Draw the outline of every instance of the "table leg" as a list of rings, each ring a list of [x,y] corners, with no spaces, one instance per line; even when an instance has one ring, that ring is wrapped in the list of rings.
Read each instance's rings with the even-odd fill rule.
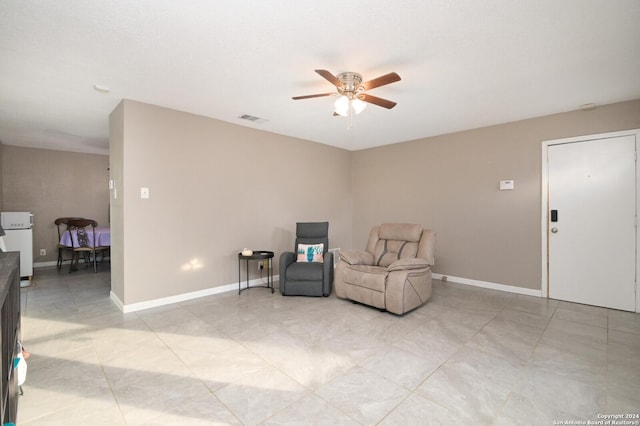
[[[269,261],[269,267],[270,267],[269,271],[270,273],[271,289],[272,295],[274,292],[274,288],[273,273],[272,262],[272,258],[270,258]]]

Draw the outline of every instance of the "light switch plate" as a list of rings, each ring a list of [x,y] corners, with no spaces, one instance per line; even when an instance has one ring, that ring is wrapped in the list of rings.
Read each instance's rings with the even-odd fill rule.
[[[499,186],[501,191],[506,190],[513,190],[514,188],[514,180],[501,180]]]
[[[149,188],[145,187],[141,187],[140,190],[140,195],[141,199],[148,199],[149,197]]]

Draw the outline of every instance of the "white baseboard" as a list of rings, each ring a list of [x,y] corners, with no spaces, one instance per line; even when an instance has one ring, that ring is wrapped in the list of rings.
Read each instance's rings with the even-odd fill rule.
[[[45,262],[34,262],[33,267],[35,268],[39,268],[53,266],[57,266],[57,261],[49,261]]]
[[[111,291],[110,296],[111,301],[119,308],[121,312],[126,313],[134,312],[156,307],[163,306],[185,301],[218,294],[233,291],[238,292],[238,282],[234,283],[183,294],[126,305]],[[249,280],[249,287],[264,285],[264,278]],[[279,279],[279,275],[273,275],[274,288]],[[246,285],[246,281],[242,281],[242,289],[244,290]]]
[[[39,268],[55,266],[57,266],[57,261],[48,261],[44,262],[34,262],[33,265],[34,269]],[[65,259],[65,262],[63,266],[68,265],[69,259]],[[79,259],[79,263],[85,263],[84,259],[80,258],[82,259]]]
[[[233,283],[203,290],[132,304],[126,305],[111,291],[110,296],[113,303],[124,313],[133,312],[151,308],[213,295],[231,291],[238,291],[238,283]],[[444,276],[446,281],[506,292],[538,297],[542,297],[542,291],[538,290],[519,287],[471,279],[441,274],[433,273],[433,278],[441,281]],[[34,268],[50,266],[56,266],[56,261],[44,262],[34,263]],[[254,279],[249,281],[249,286],[255,286],[263,284],[263,279]],[[280,276],[274,275],[274,283],[278,282]],[[243,283],[243,288],[247,284]],[[640,307],[640,299],[638,304]]]
[[[442,280],[443,277],[446,277],[444,281],[448,281],[457,283],[467,285],[501,291],[538,297],[542,297],[542,291],[538,290],[519,287],[482,281],[440,274],[433,273],[432,275],[434,279]]]

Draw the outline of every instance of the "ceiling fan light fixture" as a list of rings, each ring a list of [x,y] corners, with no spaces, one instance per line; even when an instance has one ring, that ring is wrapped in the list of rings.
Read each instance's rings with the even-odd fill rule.
[[[349,100],[347,96],[342,95],[334,102],[335,111],[338,115],[346,117],[347,115],[348,117],[349,107]]]
[[[349,96],[343,95],[338,98],[334,104],[335,111],[338,115],[346,117],[348,116],[351,108],[356,115],[365,110],[367,103],[357,98],[349,99]]]
[[[363,111],[366,107],[367,105],[367,103],[357,98],[356,98],[352,100],[352,105],[355,113],[358,114]]]

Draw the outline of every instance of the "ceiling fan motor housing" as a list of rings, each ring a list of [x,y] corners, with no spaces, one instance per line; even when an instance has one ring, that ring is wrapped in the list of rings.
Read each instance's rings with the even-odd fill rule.
[[[338,87],[338,90],[341,94],[346,96],[351,99],[355,95],[360,92],[364,90],[361,86],[362,81],[362,77],[360,74],[353,72],[344,72],[337,75],[337,79],[343,83],[343,87]]]

